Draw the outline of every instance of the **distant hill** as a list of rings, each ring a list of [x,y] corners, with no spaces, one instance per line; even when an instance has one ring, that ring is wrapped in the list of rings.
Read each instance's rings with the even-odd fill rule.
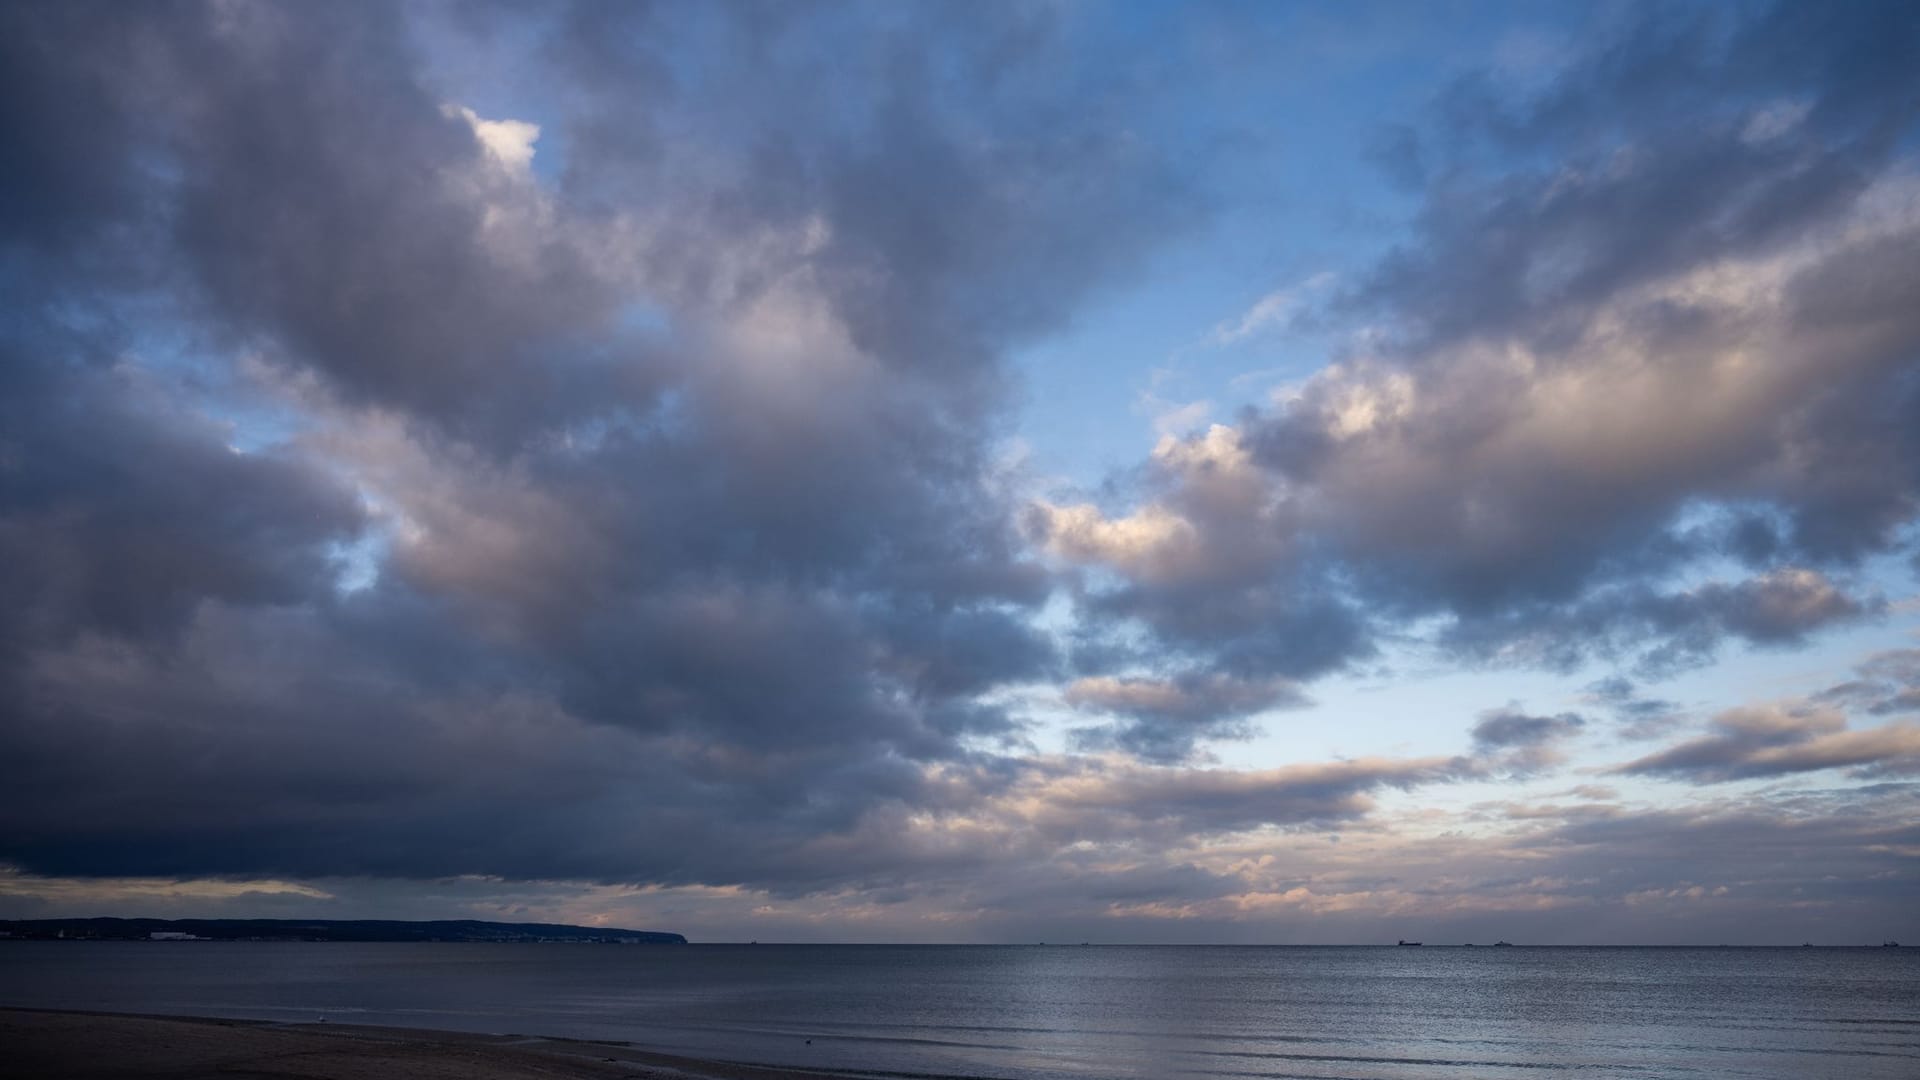
[[[140,940],[169,939],[376,942],[554,942],[624,944],[686,944],[686,937],[676,933],[538,923],[509,923],[468,920],[404,921],[386,920],[341,920],[80,918],[70,919],[0,920],[0,937],[19,939]]]

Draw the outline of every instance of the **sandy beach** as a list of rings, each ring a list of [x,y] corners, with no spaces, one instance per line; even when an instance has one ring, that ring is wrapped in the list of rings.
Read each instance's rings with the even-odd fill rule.
[[[795,1080],[832,1074],[697,1061],[650,1053],[622,1043],[567,1040],[515,1034],[489,1035],[396,1028],[13,1009],[0,1009],[0,1080],[195,1080],[212,1077],[221,1080],[586,1080]]]

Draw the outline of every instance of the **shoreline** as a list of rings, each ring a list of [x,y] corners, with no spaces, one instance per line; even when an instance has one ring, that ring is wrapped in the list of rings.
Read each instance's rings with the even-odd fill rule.
[[[483,1034],[415,1028],[48,1009],[0,1006],[0,1080],[137,1080],[196,1080],[201,1077],[243,1080],[383,1080],[394,1076],[420,1080],[817,1080],[855,1075],[827,1070],[694,1059],[650,1051],[627,1042],[560,1038],[529,1034]]]

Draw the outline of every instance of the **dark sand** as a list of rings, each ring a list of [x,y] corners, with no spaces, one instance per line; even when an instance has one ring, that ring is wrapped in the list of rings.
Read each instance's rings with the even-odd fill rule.
[[[627,1044],[330,1024],[285,1024],[255,1021],[0,1009],[0,1080],[388,1080],[691,1080],[799,1080],[832,1074],[697,1061],[650,1053]]]

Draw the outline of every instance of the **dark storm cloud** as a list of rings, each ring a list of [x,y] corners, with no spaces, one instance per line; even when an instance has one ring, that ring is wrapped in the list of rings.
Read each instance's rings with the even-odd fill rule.
[[[1053,646],[1030,622],[1050,583],[1023,549],[993,452],[1006,348],[1049,329],[1199,211],[1154,143],[1121,133],[1129,88],[1113,86],[1103,111],[1054,108],[1053,79],[1106,80],[1047,20],[1016,12],[888,11],[869,35],[845,39],[849,13],[670,5],[629,15],[590,5],[519,12],[472,10],[419,36],[440,10],[166,2],[159,5],[14,4],[0,18],[8,190],[3,267],[20,300],[7,315],[1,539],[7,603],[0,857],[61,874],[491,875],[823,889],[957,856],[905,851],[887,838],[939,793],[927,770],[1019,735],[1019,720],[982,696],[1054,670]],[[582,77],[555,85],[540,135],[471,113],[425,43],[443,33],[476,35]],[[603,19],[637,19],[645,33],[595,31]]]
[[[34,647],[58,647],[87,632],[165,639],[204,601],[267,605],[323,601],[331,593],[336,545],[353,540],[367,524],[359,502],[334,478],[293,456],[233,454],[223,431],[166,399],[164,389],[123,368],[60,369],[35,355],[43,336],[0,347],[0,526],[0,629],[12,658]]]
[[[443,690],[394,665],[389,641],[351,636],[290,610],[242,610],[210,603],[176,647],[161,655],[109,639],[35,656],[16,687],[16,700],[50,722],[14,730],[0,774],[12,796],[0,810],[10,859],[43,874],[439,877],[475,873],[514,879],[749,885],[777,896],[971,881],[977,889],[1036,876],[1063,851],[1153,846],[1265,826],[1293,829],[1356,820],[1373,808],[1375,794],[1477,777],[1480,766],[1468,758],[1331,762],[1254,772],[1149,767],[1119,758],[957,759],[927,771],[896,755],[860,753],[856,734],[813,745],[748,738],[722,725],[651,733],[585,721],[507,679]]]
[[[8,197],[0,214],[0,227],[13,244],[32,245],[43,257],[86,234],[89,227],[125,213],[140,197],[139,178],[128,170],[135,126],[122,109],[114,83],[116,60],[71,48],[87,35],[102,33],[79,4],[59,10],[15,5],[3,13],[9,62],[0,75],[0,159],[8,177]]]
[[[1107,567],[1121,579],[1089,590],[1087,611],[1126,618],[1197,662],[1253,661],[1295,677],[1338,669],[1412,623],[1455,659],[1566,670],[1599,658],[1656,678],[1710,661],[1728,643],[1791,648],[1824,629],[1887,610],[1855,573],[1868,560],[1900,552],[1920,501],[1920,320],[1902,296],[1920,246],[1909,136],[1920,116],[1920,23],[1905,4],[1641,13],[1601,35],[1538,89],[1510,89],[1492,75],[1470,77],[1441,99],[1423,141],[1402,130],[1394,158],[1429,177],[1413,234],[1327,309],[1365,326],[1341,362],[1288,389],[1285,400],[1155,450],[1132,509],[1043,505],[1032,529],[1061,560]]]

